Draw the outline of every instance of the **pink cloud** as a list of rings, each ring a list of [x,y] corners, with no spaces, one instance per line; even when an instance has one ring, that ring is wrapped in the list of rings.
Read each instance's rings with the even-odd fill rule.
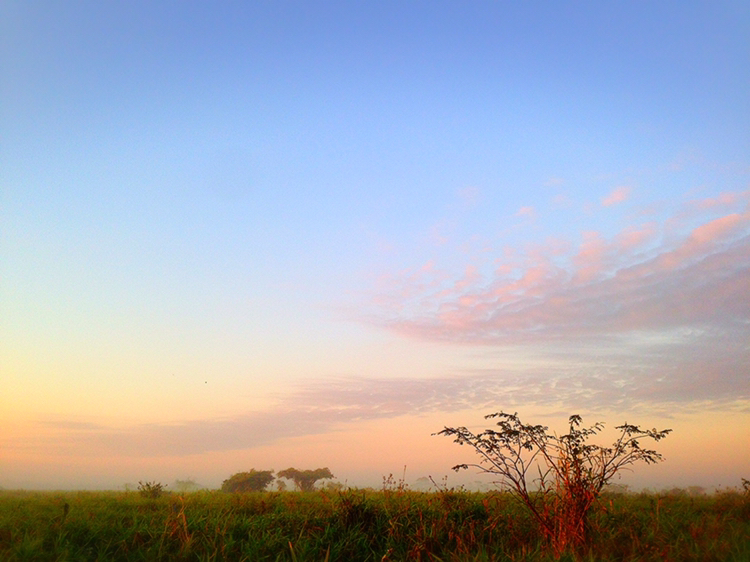
[[[678,228],[682,225],[692,224],[696,221],[709,216],[713,213],[719,212],[728,214],[733,211],[739,213],[747,213],[750,209],[750,190],[738,192],[724,192],[714,197],[705,197],[688,201],[681,206],[681,211],[669,220],[670,225]]]
[[[421,272],[430,272],[434,270],[435,264],[434,260],[430,260],[424,264],[420,269]]]
[[[515,215],[516,216],[529,216],[527,217],[533,218],[536,214],[535,208],[531,206],[524,206],[519,209]]]
[[[639,227],[628,227],[616,237],[620,251],[627,252],[643,246],[647,243],[654,240],[657,233],[656,223],[653,222]]]
[[[579,251],[574,260],[580,263],[588,263],[594,261],[598,261],[606,250],[607,244],[601,236],[599,232],[595,231],[585,231],[582,233],[583,241],[580,246]]]
[[[747,223],[750,215],[746,214],[742,215],[735,213],[716,219],[693,230],[688,242],[702,245],[721,240],[726,238],[737,232],[738,228]]]
[[[617,204],[624,202],[628,198],[631,188],[627,186],[621,186],[616,188],[608,195],[601,200],[602,206],[609,206]]]
[[[599,232],[594,231],[582,232],[583,240],[579,248],[579,252],[572,259],[573,263],[578,267],[575,277],[576,282],[585,283],[590,281],[597,277],[604,267],[605,257],[609,249],[609,245],[601,236]]]
[[[725,192],[716,197],[710,198],[706,198],[702,200],[696,201],[692,204],[698,209],[703,210],[717,207],[733,205],[739,201],[747,198],[750,192],[737,193]]]
[[[508,275],[513,272],[515,268],[514,266],[510,264],[505,263],[495,268],[495,272],[497,276],[504,276]]]
[[[442,291],[441,295],[445,296],[448,295],[458,293],[468,288],[480,279],[481,277],[476,266],[470,265],[466,267],[463,278],[455,282],[452,288]]]
[[[447,290],[411,293],[412,304],[419,302],[418,310],[431,311],[424,314],[387,314],[389,327],[402,333],[421,338],[486,344],[566,338],[641,330],[675,329],[682,326],[738,324],[750,330],[750,212],[728,214],[718,218],[707,217],[689,232],[670,231],[665,236],[665,226],[672,219],[624,228],[614,236],[605,238],[599,231],[583,231],[581,244],[573,249],[551,238],[546,245],[530,245],[525,252],[508,247],[487,272],[472,264]]]
[[[716,245],[742,233],[742,228],[750,221],[750,212],[743,215],[734,213],[708,222],[695,228],[681,245],[673,251],[664,252],[659,258],[659,265],[665,269],[674,269],[688,263],[692,260],[700,259],[713,251]]]
[[[456,284],[456,288],[462,288],[470,286],[474,282],[479,279],[480,276],[477,267],[472,265],[466,267],[464,278]]]
[[[527,254],[534,259],[544,256],[562,256],[567,254],[571,248],[571,244],[567,239],[552,237],[550,236],[545,240],[543,244],[529,244],[527,248]]]

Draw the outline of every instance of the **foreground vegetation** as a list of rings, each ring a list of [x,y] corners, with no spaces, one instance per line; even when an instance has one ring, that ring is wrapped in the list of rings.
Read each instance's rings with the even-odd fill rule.
[[[361,561],[416,560],[469,561],[570,560],[613,561],[636,560],[750,561],[750,495],[735,491],[696,497],[685,494],[603,494],[590,515],[591,541],[584,552],[554,554],[525,508],[508,493],[474,493],[450,490],[428,493],[411,491],[388,480],[381,491],[256,492],[236,494],[208,491],[147,497],[137,492],[0,492],[0,560],[114,560]]]

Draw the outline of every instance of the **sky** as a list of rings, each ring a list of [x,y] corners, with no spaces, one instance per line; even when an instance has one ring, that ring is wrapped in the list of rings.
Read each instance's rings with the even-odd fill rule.
[[[454,475],[452,465],[477,461],[469,449],[434,434],[445,426],[492,427],[484,415],[505,410],[561,433],[572,413],[607,425],[598,443],[609,444],[621,422],[674,431],[655,446],[667,459],[657,466],[637,466],[619,482],[638,488],[737,487],[750,471],[750,9],[745,2],[575,2],[447,1],[67,2],[7,0],[0,5],[0,482],[3,488],[118,488],[131,481],[190,479],[214,488],[236,471],[328,467],[341,483],[377,487],[388,474],[487,485],[493,478],[473,472]]]

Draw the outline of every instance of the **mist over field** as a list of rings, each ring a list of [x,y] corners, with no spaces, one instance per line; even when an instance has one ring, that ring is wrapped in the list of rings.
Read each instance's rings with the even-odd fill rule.
[[[0,486],[7,489],[116,489],[148,482],[193,481],[214,490],[238,471],[329,468],[343,486],[380,488],[388,474],[417,486],[427,478],[486,490],[493,478],[450,468],[473,460],[471,451],[435,434],[447,426],[479,431],[493,423],[482,416],[503,410],[563,433],[570,414],[607,425],[596,443],[610,444],[620,423],[674,430],[657,448],[666,461],[625,472],[618,482],[633,489],[734,488],[750,475],[750,124],[750,9],[738,2],[551,5],[537,2],[221,2],[9,2],[0,5]]]

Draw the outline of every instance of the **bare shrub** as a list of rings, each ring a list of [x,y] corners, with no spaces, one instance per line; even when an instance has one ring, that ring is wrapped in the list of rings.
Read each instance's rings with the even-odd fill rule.
[[[597,423],[588,428],[581,428],[582,418],[578,415],[569,416],[569,433],[561,436],[550,434],[547,426],[524,424],[517,415],[500,412],[485,416],[486,419],[497,418],[499,430],[489,429],[475,435],[465,427],[445,428],[437,434],[454,437],[455,443],[469,445],[481,457],[480,464],[461,464],[452,468],[457,471],[472,466],[486,473],[501,476],[500,485],[504,487],[529,510],[544,537],[549,540],[554,551],[559,554],[570,548],[579,549],[587,544],[589,532],[587,518],[604,487],[616,474],[630,465],[640,461],[650,464],[663,460],[662,456],[654,450],[641,448],[640,440],[646,438],[658,441],[666,437],[671,430],[642,430],[637,426],[626,424],[616,427],[621,434],[611,447],[587,444],[588,439],[602,430],[603,424]]]
[[[138,490],[141,496],[147,498],[155,499],[161,496],[165,491],[165,486],[158,482],[143,482],[139,481]]]

